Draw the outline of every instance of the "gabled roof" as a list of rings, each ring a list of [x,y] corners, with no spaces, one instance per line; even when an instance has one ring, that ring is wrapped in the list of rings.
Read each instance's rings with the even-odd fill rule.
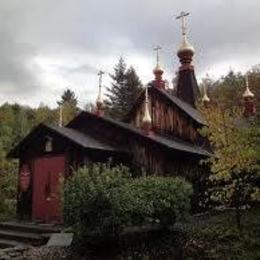
[[[145,141],[155,143],[165,148],[172,150],[186,153],[190,153],[206,157],[210,156],[212,154],[208,150],[202,147],[196,146],[178,139],[171,139],[161,136],[157,134],[146,135],[142,130],[135,127],[129,124],[125,123],[106,117],[101,117],[89,112],[82,112],[67,125],[72,128],[77,127],[77,121],[80,120],[86,121],[91,120],[95,120],[106,123],[111,126],[116,128],[120,128],[120,130],[125,131],[129,134],[135,135],[141,138]]]
[[[116,151],[116,148],[93,137],[82,133],[74,129],[66,127],[52,126],[48,126],[44,125],[47,127],[51,130],[52,130],[64,137],[84,148],[96,149],[110,151]]]
[[[21,149],[29,144],[35,137],[39,136],[39,134],[43,133],[47,135],[47,134],[51,134],[53,133],[61,137],[66,139],[71,142],[81,147],[89,149],[100,150],[114,152],[121,152],[116,149],[116,148],[93,137],[82,133],[74,129],[72,129],[65,127],[53,126],[42,124],[40,124],[32,130],[29,135],[28,135],[13,149],[8,153],[7,157],[11,158],[15,158],[19,156]]]
[[[149,87],[149,93],[154,93],[161,97],[166,99],[168,102],[176,107],[186,114],[189,117],[193,120],[200,125],[206,125],[206,123],[199,111],[194,108],[189,104],[183,101],[177,97],[168,93],[166,90],[160,89],[156,87]],[[129,119],[132,114],[140,103],[144,100],[144,91],[142,91],[142,92],[137,100],[137,101],[126,117],[126,119]]]

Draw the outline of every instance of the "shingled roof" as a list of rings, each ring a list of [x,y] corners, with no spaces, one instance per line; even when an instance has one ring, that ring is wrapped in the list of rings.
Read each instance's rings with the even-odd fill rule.
[[[117,150],[116,148],[93,137],[82,133],[74,129],[65,127],[53,126],[48,126],[44,125],[51,130],[52,130],[66,138],[71,139],[69,140],[83,147],[84,148],[96,149],[101,150],[111,151],[115,151]]]
[[[127,133],[136,135],[146,141],[155,143],[168,149],[187,153],[190,153],[206,157],[210,156],[211,154],[208,150],[203,147],[200,147],[196,145],[193,145],[187,142],[185,142],[176,138],[174,139],[170,139],[157,134],[146,135],[142,130],[135,127],[129,124],[109,118],[110,117],[101,117],[89,112],[81,112],[81,114],[80,114],[68,124],[68,127],[74,127],[77,125],[75,121],[83,119],[82,120],[87,122],[87,120],[95,120],[106,123],[121,130],[123,130],[127,131]]]
[[[39,135],[39,133],[43,133],[49,134],[53,133],[56,134],[61,137],[66,139],[75,144],[81,147],[91,149],[106,151],[115,152],[121,152],[111,145],[97,139],[91,136],[82,133],[74,129],[69,128],[65,127],[54,126],[43,124],[39,124],[38,126],[31,131],[29,135],[28,135],[15,147],[11,150],[7,156],[7,157],[11,158],[15,158],[20,154],[21,148],[27,146],[31,141],[35,137]]]
[[[150,92],[148,93],[153,93],[164,98],[170,103],[175,106],[200,125],[206,125],[206,123],[199,111],[194,108],[189,104],[183,101],[177,97],[168,93],[166,90],[161,89],[154,87],[149,87],[148,91]],[[126,117],[126,121],[128,120],[137,107],[144,99],[144,91],[142,91],[137,101]]]

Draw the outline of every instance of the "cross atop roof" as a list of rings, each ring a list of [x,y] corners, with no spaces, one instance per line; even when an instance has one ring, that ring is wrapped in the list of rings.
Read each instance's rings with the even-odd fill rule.
[[[179,16],[176,17],[176,19],[180,19],[181,20],[181,24],[182,34],[183,36],[187,34],[187,28],[186,17],[190,15],[191,14],[183,11],[182,11]]]
[[[102,84],[103,75],[106,73],[104,71],[100,70],[97,75],[99,76],[99,88],[101,88]]]
[[[157,66],[159,66],[160,59],[159,55],[159,51],[162,50],[162,47],[158,45],[154,47],[154,51],[156,51],[156,60],[157,64],[156,62]]]

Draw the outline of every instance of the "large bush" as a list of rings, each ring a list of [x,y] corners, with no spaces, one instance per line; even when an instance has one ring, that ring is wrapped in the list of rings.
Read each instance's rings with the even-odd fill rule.
[[[17,181],[17,170],[18,172],[17,165],[17,161],[13,161],[11,162],[5,159],[6,154],[4,151],[1,140],[0,141],[0,221],[14,217],[15,213],[16,203]]]
[[[121,166],[112,167],[107,164],[95,164],[91,167],[83,168],[74,173],[66,182],[64,188],[64,219],[66,224],[74,226],[77,233],[82,235],[89,234],[94,234],[103,236],[107,234],[112,235],[119,234],[126,226],[143,225],[154,223],[170,225],[186,216],[190,209],[190,196],[193,192],[190,184],[180,178],[160,177],[132,178],[128,168]]]

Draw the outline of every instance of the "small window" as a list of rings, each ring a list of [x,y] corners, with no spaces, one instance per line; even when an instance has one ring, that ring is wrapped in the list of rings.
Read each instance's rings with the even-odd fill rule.
[[[47,137],[47,139],[45,145],[45,151],[48,152],[52,152],[53,150],[53,139],[51,137]]]

